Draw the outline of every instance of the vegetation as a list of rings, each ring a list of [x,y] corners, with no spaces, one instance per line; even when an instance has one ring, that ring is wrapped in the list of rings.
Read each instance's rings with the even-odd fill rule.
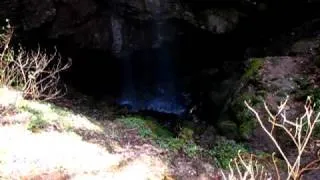
[[[10,46],[10,45],[14,30],[10,25],[7,19],[8,25],[4,27],[0,36],[0,84],[7,86],[12,86],[23,91],[23,95],[25,98],[46,100],[55,99],[63,96],[64,94],[60,82],[60,73],[67,69],[71,66],[71,59],[67,62],[63,62],[56,50],[53,54],[49,54],[39,48],[35,51],[28,51],[21,47],[16,50]]]
[[[264,58],[252,58],[251,60],[250,58],[249,64],[245,71],[244,75],[242,77],[243,80],[250,79],[255,79],[258,74],[259,69],[262,67],[264,60]]]
[[[276,114],[272,114],[267,105],[265,103],[265,108],[269,116],[269,120],[267,122],[271,123],[271,128],[267,128],[264,121],[260,117],[257,111],[252,108],[247,102],[245,102],[246,106],[254,113],[260,125],[264,131],[276,146],[281,156],[286,163],[287,169],[287,179],[292,179],[296,180],[300,179],[304,173],[309,171],[314,170],[320,169],[320,150],[316,150],[315,154],[317,154],[315,158],[311,160],[307,163],[302,164],[301,159],[304,154],[313,134],[315,126],[319,123],[319,119],[320,113],[315,114],[313,110],[313,106],[311,102],[310,98],[308,98],[305,106],[305,113],[301,117],[294,121],[291,121],[286,118],[285,110],[288,98],[282,103],[281,103]],[[238,174],[242,179],[254,179],[260,177],[259,179],[266,179],[267,177],[259,175],[267,174],[268,170],[261,168],[250,158],[248,162],[245,162],[241,156],[242,155],[238,155],[240,160],[235,162],[237,166]],[[277,128],[281,129],[285,131],[289,138],[294,144],[296,148],[296,156],[294,160],[289,159],[289,155],[284,152],[283,148],[279,143],[278,138],[274,136],[274,132]],[[274,164],[274,168],[278,179],[280,179],[280,174],[277,162],[273,158]],[[239,164],[244,167],[244,172],[239,170]],[[307,126],[306,130],[302,130],[304,126]],[[233,174],[234,170],[233,171],[231,167],[231,174]]]
[[[173,133],[172,133],[164,127],[151,118],[147,118],[139,116],[128,117],[120,118],[119,121],[129,128],[133,128],[136,129],[141,137],[148,138],[152,140],[156,144],[162,148],[167,149],[174,152],[181,151],[185,153],[190,157],[194,157],[204,150],[194,142],[192,136],[193,133],[191,129],[186,128],[182,128],[177,138]]]
[[[236,99],[232,104],[232,111],[235,112],[238,128],[242,137],[248,137],[258,124],[272,141],[280,154],[276,158],[276,154],[271,154],[272,167],[268,167],[260,161],[259,156],[252,154],[245,145],[223,138],[219,139],[211,149],[205,149],[198,145],[194,139],[195,134],[193,129],[185,126],[181,128],[177,134],[171,132],[155,120],[151,118],[139,116],[130,116],[119,118],[119,122],[127,128],[134,130],[141,137],[148,140],[159,147],[174,153],[182,153],[192,158],[196,158],[204,154],[209,155],[214,159],[217,166],[223,169],[228,169],[231,171],[222,173],[225,180],[238,179],[244,180],[249,179],[268,179],[274,175],[276,179],[280,179],[283,163],[285,167],[287,179],[299,180],[307,172],[320,169],[320,149],[309,148],[310,144],[314,137],[320,137],[320,122],[319,118],[320,114],[315,112],[320,110],[320,89],[311,89],[309,85],[302,81],[300,81],[303,91],[303,96],[310,95],[307,100],[305,106],[305,113],[296,120],[291,120],[287,119],[285,111],[288,99],[281,103],[276,113],[272,113],[264,102],[264,107],[269,118],[264,120],[257,110],[252,107],[259,103],[259,98],[254,94],[246,93]],[[70,62],[63,63],[61,58],[56,51],[52,54],[48,54],[40,49],[33,51],[28,51],[20,47],[16,50],[10,47],[11,40],[14,30],[7,21],[8,24],[0,30],[0,85],[21,90],[23,98],[19,98],[19,94],[15,94],[13,100],[8,100],[2,97],[7,96],[7,91],[0,89],[0,100],[10,101],[9,105],[15,107],[18,112],[27,114],[27,121],[26,125],[28,130],[34,132],[39,132],[52,129],[59,131],[65,131],[78,130],[84,127],[94,131],[105,132],[100,126],[92,123],[86,123],[89,121],[87,117],[53,105],[35,100],[46,100],[58,98],[63,96],[63,92],[60,88],[60,73],[70,67]],[[258,70],[263,66],[263,59],[255,58],[251,60],[245,73],[242,78],[245,80],[256,79],[258,74]],[[282,130],[295,147],[296,155],[293,159],[287,154],[274,132],[278,130]],[[302,156],[311,151],[315,156],[306,163],[302,163]],[[246,103],[247,98],[252,100]],[[25,98],[34,99],[27,101]],[[257,121],[252,118],[255,116]],[[245,100],[245,106],[242,104]],[[82,124],[81,128],[78,127]]]
[[[241,93],[241,95],[235,98],[232,102],[230,108],[231,108],[231,112],[234,116],[234,118],[238,128],[237,129],[241,138],[248,139],[251,135],[257,124],[249,110],[244,106],[243,102],[246,100],[250,100],[253,106],[258,106],[261,101],[261,100],[265,93],[261,88],[259,91],[253,92],[247,92]],[[249,63],[244,73],[241,78],[242,86],[246,85],[248,82],[252,82],[255,84],[258,80],[259,76],[259,71],[262,67],[265,59],[263,58],[251,58],[248,63]]]
[[[238,151],[247,152],[249,151],[247,149],[244,145],[236,143],[236,142],[232,140],[223,139],[219,141],[218,142],[210,151],[210,154],[214,157],[215,157],[218,162],[219,167],[220,167],[225,169],[229,167],[230,160],[234,159],[238,155]]]
[[[49,125],[48,121],[47,121],[42,113],[38,111],[35,111],[31,109],[27,110],[32,113],[32,116],[30,122],[28,123],[28,127],[27,129],[33,132],[38,132],[48,127]]]
[[[309,82],[303,79],[300,80],[296,82],[300,85],[300,90],[297,94],[297,98],[300,99],[306,99],[309,95],[311,100],[314,104],[313,107],[315,111],[320,111],[320,88],[313,88]],[[319,138],[320,138],[320,124],[316,124],[315,129],[314,127],[314,132],[313,136]]]
[[[251,104],[254,106],[258,105],[260,103],[259,99],[254,95],[256,94],[248,93],[243,93],[242,95],[238,97],[233,101],[231,105],[231,109],[233,113],[235,116],[236,122],[238,125],[238,127],[241,137],[246,138],[251,136],[253,130],[256,126],[256,124],[257,124],[249,110],[247,109],[243,103],[245,100],[249,99]]]

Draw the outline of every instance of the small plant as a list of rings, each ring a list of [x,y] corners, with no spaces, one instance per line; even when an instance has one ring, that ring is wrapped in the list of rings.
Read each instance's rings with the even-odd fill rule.
[[[141,137],[145,138],[149,138],[156,144],[162,148],[167,149],[171,151],[176,152],[180,151],[180,150],[190,157],[196,156],[203,150],[190,139],[193,133],[190,129],[186,128],[182,128],[182,132],[179,135],[179,137],[175,137],[173,133],[171,133],[166,129],[156,122],[151,119],[147,119],[140,117],[129,117],[120,119],[123,124],[129,128],[136,129]]]
[[[53,128],[57,130],[61,130],[71,131],[72,129],[72,123],[71,125],[72,120],[72,116],[70,116],[70,112],[66,110],[51,104],[38,101],[36,101],[22,100],[16,107],[19,112],[21,112],[29,114],[30,120],[27,125],[27,129],[32,131],[33,132],[37,132],[41,130],[49,128]],[[80,121],[76,122],[80,124]]]
[[[136,129],[141,137],[152,137],[153,132],[151,130],[146,124],[145,120],[141,118],[137,117],[131,117],[129,118],[123,118],[119,120],[123,123],[123,124],[129,128]]]
[[[185,144],[184,148],[184,152],[190,157],[197,157],[195,156],[199,155],[199,153],[203,151],[201,147],[194,143],[189,143]]]
[[[214,157],[215,157],[218,162],[218,164],[221,168],[225,169],[229,167],[230,159],[234,159],[238,155],[238,151],[240,150],[243,152],[248,152],[246,148],[242,144],[238,144],[234,141],[232,140],[222,139],[224,140],[220,140],[210,151],[210,154]]]
[[[243,76],[242,77],[243,80],[254,79],[258,74],[259,70],[263,65],[263,63],[264,59],[262,58],[252,58],[249,63],[250,63],[248,67],[247,67],[245,72]]]
[[[48,127],[49,126],[49,122],[46,121],[45,118],[41,112],[33,111],[33,112],[30,122],[28,124],[27,129],[33,132],[38,132]]]
[[[166,138],[156,138],[155,140],[156,144],[157,144],[162,148],[166,149],[170,149],[171,151],[176,152],[180,150],[184,147],[185,143],[184,141],[178,138],[173,137],[170,137]]]
[[[261,164],[259,162],[253,154],[250,154],[246,156],[246,154],[242,154],[240,150],[239,149],[238,154],[235,158],[231,160],[228,166],[230,171],[231,172],[226,175],[226,174],[222,172],[222,176],[224,180],[267,180],[271,179],[272,176],[268,170]]]
[[[259,105],[259,99],[254,95],[256,94],[247,93],[243,93],[233,101],[231,105],[231,109],[235,116],[237,123],[239,127],[240,134],[243,138],[247,138],[251,136],[252,132],[253,134],[254,127],[256,127],[256,121],[254,121],[253,116],[250,111],[250,110],[247,109],[243,103],[246,99],[250,99],[252,104],[255,106]]]

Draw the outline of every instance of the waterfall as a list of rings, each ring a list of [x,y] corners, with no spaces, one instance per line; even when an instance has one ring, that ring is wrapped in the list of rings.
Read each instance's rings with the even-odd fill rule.
[[[122,94],[120,100],[120,104],[128,106],[130,111],[150,110],[165,113],[176,114],[180,115],[184,113],[185,107],[181,101],[182,93],[177,91],[177,81],[175,76],[173,58],[169,48],[164,46],[162,35],[165,28],[165,23],[161,18],[161,8],[159,0],[146,0],[146,8],[152,12],[154,20],[152,23],[152,48],[153,54],[146,53],[136,59],[132,59],[130,55],[127,57],[121,59],[122,64],[123,86]],[[121,25],[117,25],[117,21],[114,21],[114,25],[121,27]],[[119,34],[113,33],[115,37]],[[137,66],[133,65],[137,62]]]
[[[115,54],[119,54],[121,52],[122,48],[123,41],[122,32],[122,26],[119,20],[113,16],[111,16],[111,25],[113,41],[112,45],[112,49]]]
[[[121,99],[119,100],[119,104],[122,105],[130,107],[128,108],[133,108],[134,105],[133,105],[137,100],[136,96],[136,92],[133,79],[132,65],[130,56],[127,56],[120,59],[121,63],[122,71],[121,70],[123,87],[122,85]]]

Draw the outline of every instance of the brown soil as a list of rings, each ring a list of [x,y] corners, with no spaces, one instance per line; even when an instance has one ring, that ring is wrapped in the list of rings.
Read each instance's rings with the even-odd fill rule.
[[[57,128],[58,124],[49,126],[45,129],[36,133],[27,130],[27,124],[30,120],[29,116],[22,113],[9,106],[2,106],[0,120],[1,124],[0,129],[0,179],[20,180],[77,180],[88,179],[101,180],[112,179],[119,180],[132,179],[143,180],[147,179],[156,180],[190,179],[195,180],[220,179],[219,171],[209,163],[203,161],[199,158],[190,158],[179,152],[174,153],[160,148],[152,143],[149,139],[141,138],[138,134],[137,129],[128,129],[118,121],[114,121],[114,115],[97,109],[87,109],[88,113],[81,109],[82,113],[89,114],[91,113],[91,117],[85,121],[79,118],[77,126],[70,131],[67,131],[62,128]],[[73,108],[84,108],[86,100],[69,102],[65,98],[62,103],[66,103]],[[99,130],[89,127],[97,125]],[[81,111],[74,109],[75,113]],[[98,120],[91,120],[100,118],[99,122]]]

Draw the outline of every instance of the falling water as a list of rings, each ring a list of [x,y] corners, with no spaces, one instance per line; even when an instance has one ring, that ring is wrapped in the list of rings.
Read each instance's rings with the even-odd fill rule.
[[[123,83],[121,96],[121,100],[119,103],[122,105],[131,105],[131,106],[137,101],[135,88],[134,85],[132,67],[131,60],[129,56],[125,57],[124,56],[121,60],[122,74],[122,83]]]
[[[112,34],[113,40],[112,49],[115,54],[117,54],[121,52],[122,48],[123,41],[122,32],[122,26],[118,19],[113,16],[112,15],[111,20]]]
[[[153,12],[154,20],[152,28],[153,41],[152,46],[156,53],[156,57],[147,57],[144,59],[137,59],[140,61],[139,70],[132,68],[134,67],[132,63],[133,59],[131,59],[130,55],[121,59],[122,65],[122,73],[123,79],[122,94],[119,103],[128,107],[132,111],[148,110],[173,114],[184,114],[185,108],[179,96],[182,94],[177,91],[177,83],[174,72],[173,58],[168,48],[164,47],[162,41],[162,35],[165,23],[161,19],[161,9],[159,0],[146,0],[146,7]],[[151,79],[153,83],[147,83]],[[146,69],[140,68],[142,66],[149,69]],[[142,69],[143,73],[135,71],[140,71]],[[113,33],[114,36],[119,34]],[[122,27],[119,24],[118,27]]]

